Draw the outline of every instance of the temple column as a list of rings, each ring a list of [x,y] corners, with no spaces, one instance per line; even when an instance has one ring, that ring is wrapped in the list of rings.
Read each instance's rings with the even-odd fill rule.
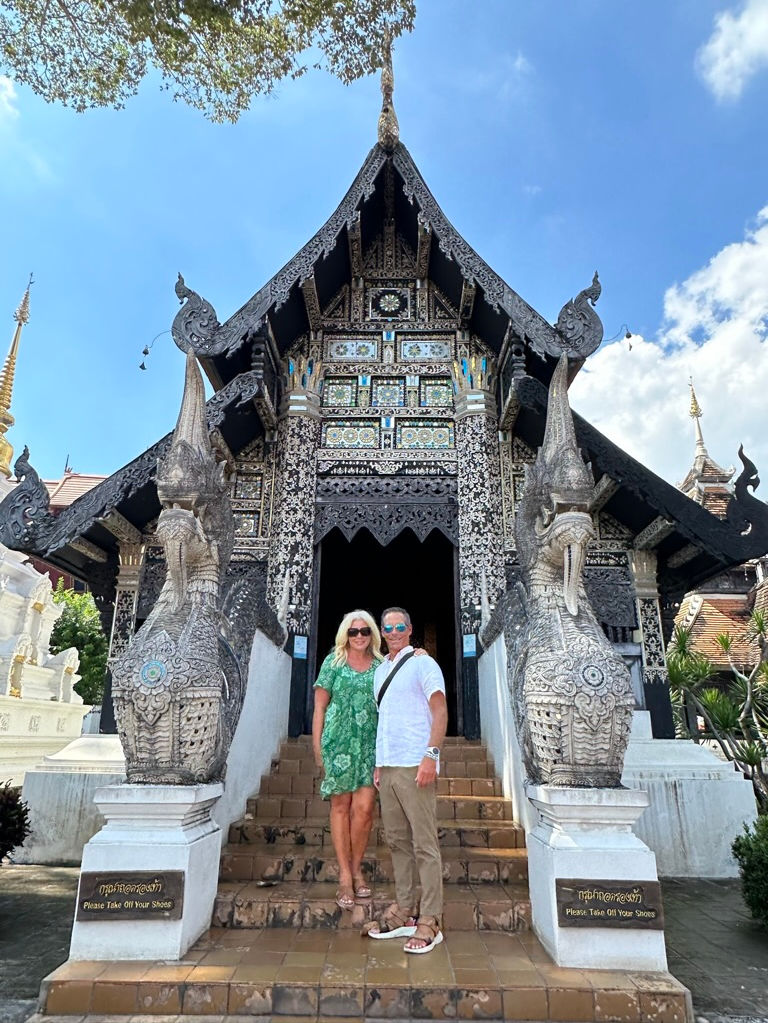
[[[91,579],[91,588],[99,608],[104,632],[109,638],[107,665],[99,729],[101,733],[116,734],[117,730],[112,699],[112,667],[117,656],[124,652],[135,630],[137,605],[145,550],[143,543],[121,541],[119,545],[119,556],[117,578],[105,576],[104,583],[100,588],[95,580]]]
[[[675,738],[675,732],[671,705],[657,576],[657,555],[649,550],[633,550],[630,560],[636,600],[639,641],[641,645],[643,668],[643,685],[646,709],[650,712],[652,729],[654,738]]]
[[[108,656],[110,665],[126,650],[135,630],[137,606],[145,548],[143,543],[119,543],[119,565],[113,615],[109,643],[109,652]]]
[[[268,596],[288,634],[287,652],[293,657],[289,719],[289,735],[294,736],[303,733],[308,699],[307,672],[308,638],[312,614],[316,477],[316,453],[320,439],[320,400],[317,388],[320,367],[310,362],[290,365],[288,387],[282,403],[278,435],[278,455],[276,497],[277,521],[273,525],[268,571]]]
[[[468,365],[454,371],[457,386],[456,407],[456,439],[458,458],[459,560],[460,615],[462,634],[463,733],[468,738],[480,738],[477,667],[477,634],[505,587],[498,426],[495,398],[491,391],[482,386],[484,373],[478,373],[476,378]]]

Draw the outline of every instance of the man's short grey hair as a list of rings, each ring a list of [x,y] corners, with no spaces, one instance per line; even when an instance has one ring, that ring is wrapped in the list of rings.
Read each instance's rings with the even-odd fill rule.
[[[409,613],[404,608],[395,606],[396,607],[390,607],[383,611],[381,617],[382,624],[387,615],[394,614],[399,614],[404,618],[407,625],[412,625],[411,619]]]

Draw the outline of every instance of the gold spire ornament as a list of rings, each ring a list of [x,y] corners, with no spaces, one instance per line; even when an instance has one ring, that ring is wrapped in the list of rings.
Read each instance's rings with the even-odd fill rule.
[[[690,393],[691,397],[690,399],[689,416],[695,420],[696,446],[696,456],[707,456],[707,453],[702,434],[700,422],[703,413],[695,392],[692,377],[689,380]]]
[[[5,436],[8,429],[14,425],[15,420],[10,411],[12,399],[13,385],[22,329],[29,319],[29,303],[30,287],[33,282],[32,274],[21,302],[13,317],[17,324],[8,354],[0,372],[0,472],[7,478],[12,477],[11,464],[14,449]]]
[[[378,123],[378,143],[388,152],[392,152],[399,141],[399,125],[393,104],[394,78],[392,60],[392,37],[390,32],[386,38],[381,76],[382,107]]]

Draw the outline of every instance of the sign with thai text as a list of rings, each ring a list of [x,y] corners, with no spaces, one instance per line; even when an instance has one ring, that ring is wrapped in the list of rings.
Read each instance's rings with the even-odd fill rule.
[[[179,920],[182,915],[184,887],[184,871],[149,872],[145,871],[126,871],[122,872],[82,872],[80,879],[77,904],[76,919],[86,921],[111,920]]]
[[[654,881],[626,881],[583,879],[555,879],[558,924],[562,927],[595,927],[655,929],[663,929],[664,924],[660,884]]]

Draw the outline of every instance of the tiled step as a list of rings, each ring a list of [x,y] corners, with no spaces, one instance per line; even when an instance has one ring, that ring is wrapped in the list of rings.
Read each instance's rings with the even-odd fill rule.
[[[253,882],[220,882],[213,914],[213,926],[239,928],[281,927],[328,928],[359,930],[364,922],[374,918],[395,900],[392,885],[376,884],[373,899],[357,905],[353,911],[342,911],[335,903],[336,884],[316,882],[309,884],[283,881],[271,886],[263,887]],[[513,931],[527,930],[531,924],[527,885],[479,883],[445,886],[443,923],[447,929]]]
[[[278,846],[268,850],[261,846],[241,843],[226,845],[222,851],[220,877],[221,881],[267,881],[334,882],[338,881],[338,864],[331,851],[326,856],[324,848],[303,852],[298,848],[286,849]],[[445,883],[527,883],[527,853],[525,849],[505,848],[448,847],[442,850],[443,874]],[[391,856],[385,845],[368,850],[362,864],[365,878],[374,882],[389,882],[393,880]]]
[[[245,818],[229,827],[229,844],[248,843],[271,846],[321,846],[332,852],[329,823],[327,814],[323,817],[290,822],[284,819]],[[458,820],[441,819],[438,824],[441,849],[456,847],[489,848],[523,848],[525,843],[524,829],[512,820],[482,821],[478,819]],[[372,829],[371,843],[378,846],[386,844],[383,826],[379,824]]]
[[[302,796],[306,798],[320,794],[321,777],[319,773],[289,774],[282,774],[278,772],[262,776],[259,789],[259,796]],[[437,795],[468,796],[502,796],[502,785],[498,779],[491,777],[474,778],[460,777],[450,777],[442,773],[438,780]]]
[[[247,800],[246,813],[256,818],[301,820],[310,817],[321,817],[329,813],[329,802],[321,797],[296,794],[288,795],[264,795],[260,794]],[[437,815],[439,819],[513,820],[513,805],[511,801],[495,795],[439,795],[437,797]],[[378,803],[374,815],[379,818]]]
[[[491,1019],[542,1021],[619,1021],[629,1023],[687,1023],[693,1018],[686,988],[667,973],[625,973],[591,970],[566,970],[555,967],[531,933],[512,934],[484,931],[457,933],[447,930],[444,943],[425,956],[406,955],[400,940],[371,941],[350,930],[287,930],[238,931],[210,929],[180,962],[68,962],[47,977],[41,988],[41,1011],[50,1015],[114,1014],[147,1020],[182,1013],[206,1018],[230,1016],[313,1020],[350,1019]]]

